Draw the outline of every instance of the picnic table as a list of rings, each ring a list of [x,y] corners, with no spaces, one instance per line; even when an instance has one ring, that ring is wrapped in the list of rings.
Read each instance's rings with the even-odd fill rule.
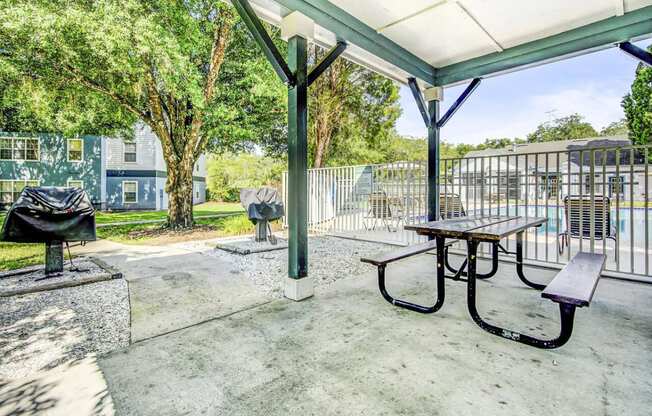
[[[516,256],[516,269],[518,277],[528,286],[538,290],[544,289],[545,285],[534,283],[525,277],[523,269],[523,235],[527,229],[540,226],[547,221],[547,217],[497,216],[485,216],[481,217],[463,217],[429,222],[424,224],[406,225],[404,229],[414,231],[418,234],[427,236],[431,239],[441,241],[440,247],[446,246],[443,265],[455,274],[452,278],[456,280],[464,280],[459,277],[469,274],[463,270],[466,266],[472,272],[474,279],[484,279],[492,277],[497,271],[499,251]],[[458,270],[451,267],[448,258],[448,247],[445,243],[447,239],[466,240],[469,254],[473,250],[476,254],[478,245],[483,242],[489,243],[493,246],[492,255],[492,269],[489,273],[481,274],[477,272],[477,254],[469,255]],[[516,233],[516,252],[508,252],[499,242],[506,238]]]
[[[589,305],[605,262],[605,256],[601,254],[585,253],[579,252],[563,270],[547,285],[531,281],[525,275],[523,268],[523,246],[524,234],[528,229],[539,227],[547,221],[547,217],[507,216],[462,217],[405,226],[404,230],[414,230],[417,234],[430,237],[428,242],[402,248],[393,253],[384,253],[379,256],[360,259],[378,267],[379,288],[384,298],[394,305],[422,313],[435,313],[443,306],[445,297],[445,279],[450,279],[467,282],[467,306],[472,319],[484,330],[498,336],[540,348],[556,348],[567,342],[572,332],[575,308]],[[540,339],[491,324],[483,320],[476,309],[477,279],[489,279],[496,273],[498,266],[498,251],[516,255],[516,273],[519,279],[529,287],[543,292],[541,296],[559,304],[561,319],[561,330],[557,337],[550,339]],[[385,285],[385,269],[388,263],[436,249],[437,291],[437,298],[433,306],[425,306],[394,298],[387,292]],[[492,244],[492,269],[487,273],[477,273],[477,248],[482,243]],[[448,261],[448,251],[451,245],[461,240],[466,241],[467,257],[457,270]],[[513,235],[516,237],[516,252],[509,252],[499,242]],[[447,268],[454,275],[446,275]]]

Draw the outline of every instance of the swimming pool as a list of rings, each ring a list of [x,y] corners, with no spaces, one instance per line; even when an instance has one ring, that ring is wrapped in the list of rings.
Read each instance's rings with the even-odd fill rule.
[[[620,242],[631,241],[632,234],[634,237],[634,245],[640,247],[645,247],[645,233],[646,225],[645,221],[647,215],[648,221],[648,238],[649,244],[652,244],[652,209],[648,208],[620,208],[617,210],[612,207],[611,214],[611,222],[617,226]],[[548,217],[547,228],[546,224],[538,229],[538,234],[546,234],[546,228],[550,236],[566,230],[563,206],[549,206],[539,205],[533,206],[517,205],[506,207],[492,207],[491,210],[484,208],[485,215],[514,215],[543,216]],[[467,214],[471,215],[480,214],[480,210],[471,211]]]

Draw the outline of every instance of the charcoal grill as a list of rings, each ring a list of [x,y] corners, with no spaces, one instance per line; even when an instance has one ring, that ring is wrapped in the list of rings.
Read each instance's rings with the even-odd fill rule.
[[[0,236],[0,240],[9,242],[28,243],[45,243],[46,263],[45,274],[49,275],[63,272],[63,243],[92,241],[96,240],[95,217],[95,210],[86,192],[78,188],[46,187],[26,187],[11,207],[5,219]]]
[[[249,220],[256,226],[255,241],[259,242],[268,241],[272,244],[276,244],[276,240],[271,231],[270,221],[281,218],[284,214],[284,209],[283,202],[276,189],[268,187],[263,187],[258,189],[241,189],[240,194],[240,202],[247,212]]]

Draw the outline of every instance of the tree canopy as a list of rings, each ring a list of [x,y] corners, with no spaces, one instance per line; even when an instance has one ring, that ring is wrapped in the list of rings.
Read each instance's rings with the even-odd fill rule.
[[[318,168],[341,161],[349,155],[356,158],[362,153],[367,153],[369,157],[374,158],[374,149],[388,140],[393,130],[395,122],[400,115],[398,87],[394,82],[386,78],[345,59],[339,58],[319,77],[309,89],[309,145],[311,165]],[[311,63],[316,63],[327,52],[312,44],[309,55]]]
[[[641,63],[637,66],[635,78],[631,86],[631,91],[623,98],[622,105],[626,116],[629,133],[630,138],[634,144],[648,144],[652,143],[652,68]],[[652,44],[648,49],[652,53]]]
[[[540,142],[579,139],[598,136],[598,133],[589,122],[586,122],[583,116],[577,113],[566,116],[557,118],[551,121],[545,122],[539,125],[534,132],[527,135],[527,142]]]
[[[0,96],[9,110],[2,115],[6,128],[43,129],[67,133],[108,134],[131,129],[135,121],[141,120],[149,126],[160,140],[168,170],[166,189],[170,195],[169,223],[173,226],[192,226],[192,172],[195,161],[207,148],[216,151],[238,147],[251,142],[281,140],[284,134],[285,100],[280,83],[230,5],[218,0],[105,0],[70,2],[63,0],[14,0],[0,10]],[[27,121],[31,119],[36,120],[31,127]]]

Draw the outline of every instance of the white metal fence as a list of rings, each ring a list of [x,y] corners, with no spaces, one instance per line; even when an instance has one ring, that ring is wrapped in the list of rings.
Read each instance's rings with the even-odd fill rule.
[[[441,160],[440,183],[440,213],[445,216],[494,214],[540,216],[548,217],[548,222],[538,229],[529,231],[526,236],[526,259],[545,263],[564,264],[578,251],[598,252],[607,254],[607,271],[649,277],[651,272],[652,206],[650,199],[652,180],[649,164],[652,145],[613,148],[595,148],[543,153],[513,154],[485,157],[472,157]],[[426,162],[398,162],[384,165],[351,166],[310,170],[308,178],[309,214],[308,219],[310,231],[337,234],[363,239],[410,244],[422,240],[415,233],[403,230],[403,225],[424,222],[427,212]],[[286,175],[282,192],[287,196]]]

